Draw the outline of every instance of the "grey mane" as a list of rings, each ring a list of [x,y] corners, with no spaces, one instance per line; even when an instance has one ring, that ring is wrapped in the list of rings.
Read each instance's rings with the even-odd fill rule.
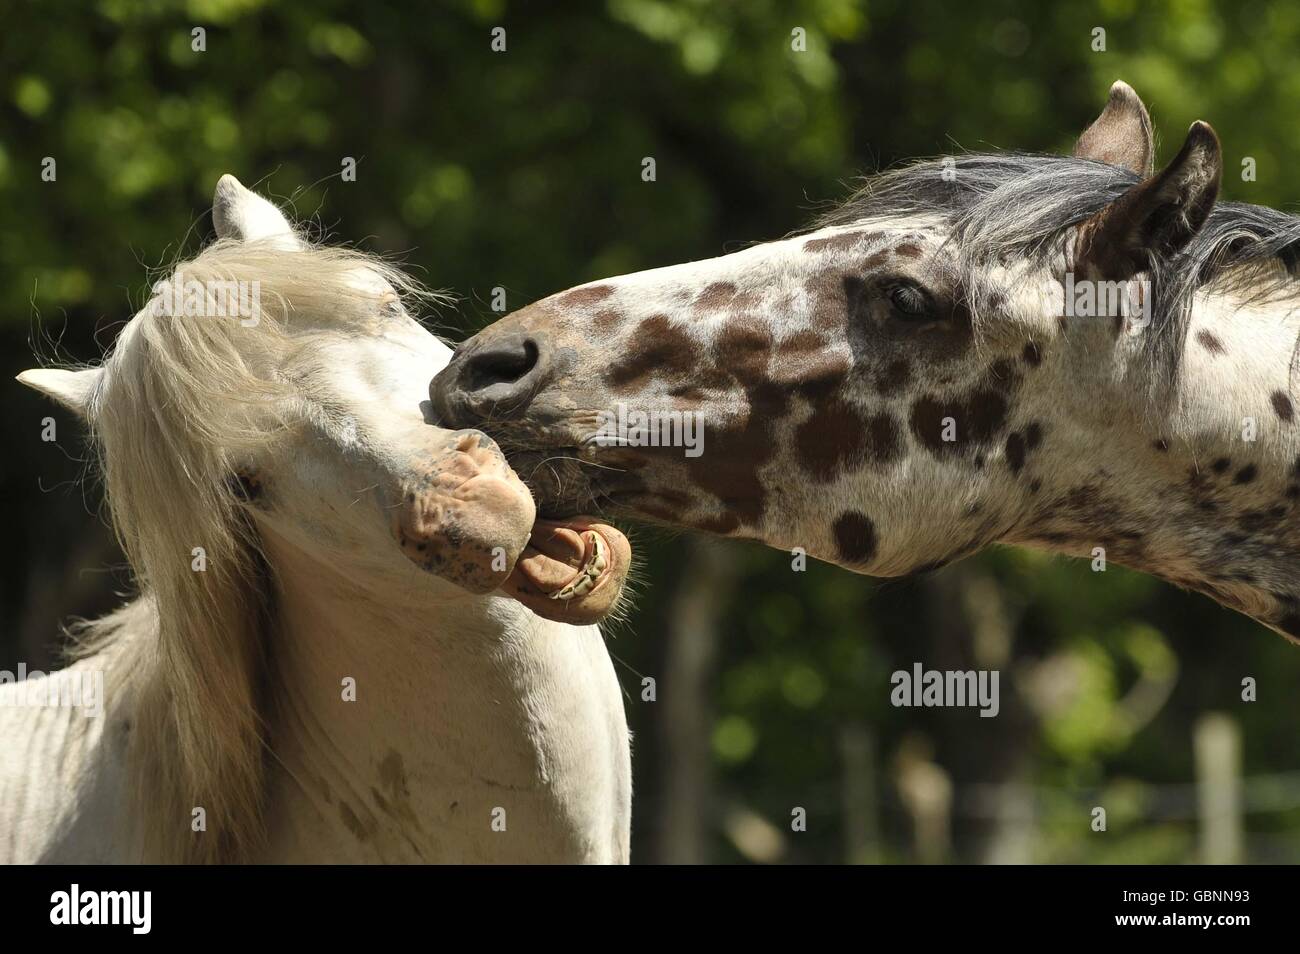
[[[1040,154],[1007,152],[970,154],[918,162],[871,177],[853,197],[816,221],[816,227],[845,226],[871,219],[939,218],[946,227],[965,272],[967,303],[977,316],[986,309],[990,290],[978,278],[989,265],[1026,257],[1044,263],[1060,252],[1069,229],[1095,214],[1140,180],[1127,169],[1086,159]],[[1172,384],[1176,378],[1195,293],[1205,288],[1237,295],[1245,302],[1284,300],[1300,295],[1295,278],[1300,265],[1300,218],[1265,206],[1219,201],[1206,223],[1182,253],[1152,269],[1152,325],[1145,333],[1153,386]]]

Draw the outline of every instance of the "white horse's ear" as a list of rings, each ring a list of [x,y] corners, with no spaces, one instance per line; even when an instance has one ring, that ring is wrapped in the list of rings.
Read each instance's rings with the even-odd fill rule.
[[[231,239],[239,241],[251,241],[273,239],[288,249],[300,248],[300,242],[289,221],[277,207],[267,200],[244,187],[233,175],[225,174],[218,180],[213,199],[213,218],[218,239]]]
[[[87,418],[91,395],[103,372],[101,368],[74,370],[52,369],[32,369],[24,371],[17,376],[18,381],[42,393],[82,416]]]
[[[1099,116],[1078,139],[1073,152],[1073,156],[1096,160],[1125,168],[1145,178],[1153,172],[1154,148],[1152,124],[1147,109],[1132,87],[1122,81],[1116,81],[1111,87],[1107,104]]]

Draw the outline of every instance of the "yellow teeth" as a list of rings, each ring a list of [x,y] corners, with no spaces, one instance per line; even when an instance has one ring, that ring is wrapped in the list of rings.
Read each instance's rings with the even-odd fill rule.
[[[583,596],[592,591],[608,565],[606,546],[598,532],[588,530],[581,535],[590,548],[590,555],[573,579],[563,587],[550,595],[550,599],[571,599]]]

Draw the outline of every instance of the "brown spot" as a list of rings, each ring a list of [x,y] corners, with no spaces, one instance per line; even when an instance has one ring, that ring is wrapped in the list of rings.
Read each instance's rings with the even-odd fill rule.
[[[746,320],[733,320],[728,323],[717,336],[713,345],[713,357],[719,369],[730,371],[738,380],[756,383],[765,379],[769,356],[773,346],[773,338],[769,331],[760,326],[755,326]]]
[[[746,321],[732,320],[715,339],[709,356],[716,371],[744,390],[748,408],[730,420],[713,426],[710,432],[711,447],[708,465],[691,471],[692,478],[699,487],[717,496],[724,506],[741,521],[751,524],[759,523],[765,509],[767,492],[758,476],[758,470],[776,453],[771,426],[790,411],[790,392],[768,380],[766,370],[773,339],[762,327],[752,327]]]
[[[1006,422],[1006,398],[991,391],[976,391],[970,398],[963,409],[966,413],[967,438],[976,443],[988,443]],[[962,421],[958,419],[958,441],[962,441],[961,430]]]
[[[1011,361],[1005,358],[999,358],[989,367],[989,375],[991,386],[999,390],[1004,390],[1013,384],[1016,379],[1015,369]]]
[[[609,297],[615,290],[613,286],[606,284],[596,285],[578,288],[562,294],[557,301],[558,306],[568,308],[586,307],[597,303]]]
[[[1025,345],[1022,354],[1022,358],[1025,363],[1032,367],[1038,367],[1042,361],[1042,356],[1040,348],[1036,343],[1031,341]]]
[[[884,412],[873,415],[868,421],[867,440],[869,454],[876,463],[885,464],[897,458],[901,452],[901,429],[893,416]]]
[[[618,323],[623,316],[619,311],[612,309],[602,309],[594,315],[592,321],[596,328],[603,331],[609,331]]]
[[[856,294],[863,284],[856,276],[843,273],[837,269],[828,269],[805,281],[805,288],[811,301],[811,317],[816,327],[831,329],[843,329],[852,295]]]
[[[1294,411],[1292,402],[1289,396],[1285,393],[1279,390],[1273,392],[1271,396],[1271,402],[1275,412],[1282,421],[1289,423],[1294,419]]]
[[[930,450],[940,453],[954,453],[988,444],[1005,424],[1008,408],[1007,397],[995,391],[981,389],[958,401],[943,401],[931,396],[922,397],[913,405],[910,417],[911,428],[916,437]],[[954,441],[943,441],[944,418],[952,418],[955,426]]]
[[[899,358],[890,362],[882,374],[875,382],[875,389],[883,396],[890,396],[900,393],[909,383],[911,375],[910,365],[906,359]]]
[[[818,409],[796,429],[795,440],[798,461],[814,480],[825,482],[832,480],[841,470],[859,463],[865,454],[867,430],[857,410],[843,401],[834,401]]]
[[[373,835],[376,827],[373,817],[363,824],[361,820],[346,802],[339,802],[340,817],[344,824],[358,841],[365,842]]]
[[[1239,470],[1234,477],[1234,484],[1246,484],[1252,482],[1257,475],[1257,469],[1255,465],[1251,464],[1244,467]]]
[[[1013,474],[1017,474],[1022,470],[1025,460],[1025,441],[1018,432],[1013,432],[1007,438],[1005,452],[1007,462]]]
[[[1224,474],[1231,466],[1231,460],[1225,457],[1221,457],[1212,462],[1211,469],[1217,474]]]
[[[1153,442],[1152,447],[1157,451],[1163,453],[1168,451],[1170,446],[1168,440],[1163,438],[1159,438]]]
[[[1025,443],[1027,450],[1034,450],[1041,444],[1042,438],[1042,430],[1041,425],[1036,422],[1030,422],[1025,429]]]
[[[1266,510],[1258,509],[1245,511],[1237,516],[1237,526],[1247,534],[1258,534],[1269,529],[1276,524],[1281,515],[1274,507]]]
[[[918,258],[921,254],[921,248],[917,245],[913,243],[906,243],[899,246],[895,249],[895,253],[901,257],[908,258]]]
[[[694,304],[694,309],[698,312],[714,311],[719,310],[729,305],[736,294],[738,288],[734,283],[727,281],[711,282],[701,291]]]
[[[857,564],[868,563],[875,555],[877,544],[873,522],[866,515],[856,511],[847,511],[835,520],[833,530],[839,558],[842,562]]]
[[[913,405],[910,418],[911,429],[917,438],[930,449],[937,452],[956,449],[955,442],[947,442],[943,440],[945,425],[944,417],[951,416],[946,407],[933,398],[925,396]]]
[[[698,346],[685,330],[669,321],[666,315],[658,314],[641,321],[631,336],[634,348],[627,351],[609,367],[605,374],[605,381],[615,390],[640,390],[653,376],[674,377],[688,374],[698,361]]]
[[[1217,356],[1225,353],[1225,350],[1221,342],[1217,337],[1207,330],[1203,329],[1196,334],[1197,341],[1210,353]]]
[[[812,400],[832,394],[842,385],[850,369],[850,363],[846,356],[828,351],[824,351],[775,364],[769,376],[770,383],[791,389]]]
[[[782,357],[803,355],[807,353],[821,351],[827,344],[827,339],[822,335],[812,330],[803,330],[781,340],[776,347],[777,354]]]
[[[391,749],[379,765],[379,771],[380,781],[395,799],[409,799],[409,791],[402,756],[396,751]]]
[[[803,250],[809,252],[834,251],[848,251],[872,237],[869,233],[858,231],[849,231],[830,236],[807,240],[803,246]]]

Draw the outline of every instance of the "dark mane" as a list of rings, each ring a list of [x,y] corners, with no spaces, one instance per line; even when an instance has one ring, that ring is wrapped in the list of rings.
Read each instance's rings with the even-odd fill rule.
[[[986,299],[977,276],[984,267],[1002,261],[1027,258],[1043,261],[1060,251],[1068,230],[1096,213],[1138,181],[1137,175],[1119,167],[1075,157],[1010,152],[973,154],[921,161],[868,178],[860,190],[841,206],[818,219],[815,227],[844,226],[870,219],[938,218],[947,231],[971,280],[968,294],[972,311],[979,316]],[[1208,288],[1240,296],[1243,303],[1288,299],[1300,294],[1295,278],[1300,264],[1300,218],[1268,207],[1235,202],[1218,202],[1205,225],[1182,252],[1150,273],[1154,295],[1151,326],[1143,333],[1155,384],[1170,384],[1176,378],[1195,292]]]

